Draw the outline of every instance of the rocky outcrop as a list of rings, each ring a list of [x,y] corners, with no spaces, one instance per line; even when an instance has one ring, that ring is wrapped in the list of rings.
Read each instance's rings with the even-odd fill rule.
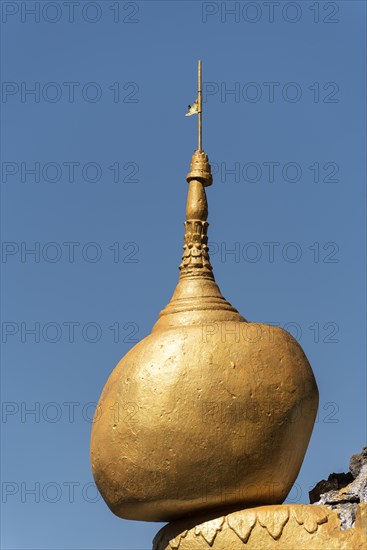
[[[320,499],[322,495],[328,493],[332,491],[337,491],[341,489],[353,481],[354,479],[353,475],[350,472],[346,473],[334,473],[330,474],[327,480],[322,480],[316,484],[316,485],[309,493],[309,498],[311,504],[317,503]]]
[[[348,473],[331,474],[327,480],[322,480],[310,491],[309,495],[311,504],[323,505],[337,512],[341,523],[341,530],[345,530],[354,526],[358,504],[367,502],[367,445],[360,454],[356,454],[351,457]]]

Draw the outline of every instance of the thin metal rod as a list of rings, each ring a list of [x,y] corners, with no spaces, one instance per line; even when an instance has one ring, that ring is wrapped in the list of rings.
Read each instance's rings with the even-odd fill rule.
[[[198,63],[198,150],[202,152],[202,69],[201,60],[199,60]]]

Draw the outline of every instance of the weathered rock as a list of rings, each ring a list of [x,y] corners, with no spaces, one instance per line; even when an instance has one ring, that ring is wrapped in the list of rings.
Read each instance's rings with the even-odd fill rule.
[[[349,469],[355,479],[358,475],[363,465],[367,464],[367,446],[365,446],[362,451],[361,453],[352,455],[349,465]]]
[[[334,473],[330,474],[327,480],[322,480],[316,484],[316,485],[309,493],[309,498],[311,504],[318,502],[323,494],[327,493],[331,491],[336,491],[344,487],[353,481],[354,478],[350,471],[347,473]]]
[[[322,480],[310,491],[309,495],[311,504],[323,505],[337,512],[341,525],[341,531],[354,527],[358,504],[367,502],[367,447],[363,447],[362,453],[353,455],[350,461],[350,473],[331,474],[327,480]]]

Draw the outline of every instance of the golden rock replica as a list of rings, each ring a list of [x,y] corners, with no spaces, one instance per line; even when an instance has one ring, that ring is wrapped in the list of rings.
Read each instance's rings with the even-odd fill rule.
[[[188,115],[198,113],[198,147],[193,156],[187,179],[189,185],[186,212],[184,250],[178,283],[171,300],[160,315],[150,334],[129,351],[112,372],[101,395],[91,438],[91,465],[96,484],[109,507],[119,517],[136,520],[172,522],[158,533],[153,544],[156,550],[190,550],[211,548],[221,550],[276,548],[281,549],[362,548],[362,537],[357,527],[362,521],[362,510],[357,517],[355,529],[340,532],[337,514],[322,506],[300,505],[282,505],[298,474],[311,436],[318,405],[318,389],[307,358],[296,340],[280,328],[246,321],[223,297],[214,278],[207,245],[208,212],[205,187],[212,185],[210,165],[201,144],[202,127],[201,66],[199,61],[198,98],[190,108]]]

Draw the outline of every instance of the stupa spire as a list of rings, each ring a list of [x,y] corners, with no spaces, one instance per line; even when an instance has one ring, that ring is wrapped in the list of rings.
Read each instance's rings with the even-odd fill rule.
[[[207,221],[208,215],[208,206],[205,188],[213,184],[213,180],[208,156],[202,148],[202,62],[198,60],[198,92],[197,99],[188,108],[187,116],[198,114],[198,147],[194,152],[190,166],[190,170],[186,177],[189,186],[186,205],[186,213],[184,242],[182,260],[179,267],[180,271],[179,281],[168,305],[162,310],[153,330],[161,329],[162,327],[201,323],[221,319],[242,322],[246,321],[238,312],[222,295],[216,282],[210,260],[209,254],[207,230],[209,225]]]
[[[211,168],[209,162],[208,157],[202,149],[202,63],[200,59],[198,62],[198,95],[193,105],[189,106],[189,111],[186,116],[190,116],[194,114],[198,114],[198,147],[193,156],[190,167],[190,171],[187,175],[186,179],[189,185],[186,208],[185,237],[184,252],[180,266],[180,277],[193,276],[204,276],[214,279],[209,257],[207,232],[208,224],[207,220],[208,214],[208,208],[206,194],[204,188],[212,184]]]

